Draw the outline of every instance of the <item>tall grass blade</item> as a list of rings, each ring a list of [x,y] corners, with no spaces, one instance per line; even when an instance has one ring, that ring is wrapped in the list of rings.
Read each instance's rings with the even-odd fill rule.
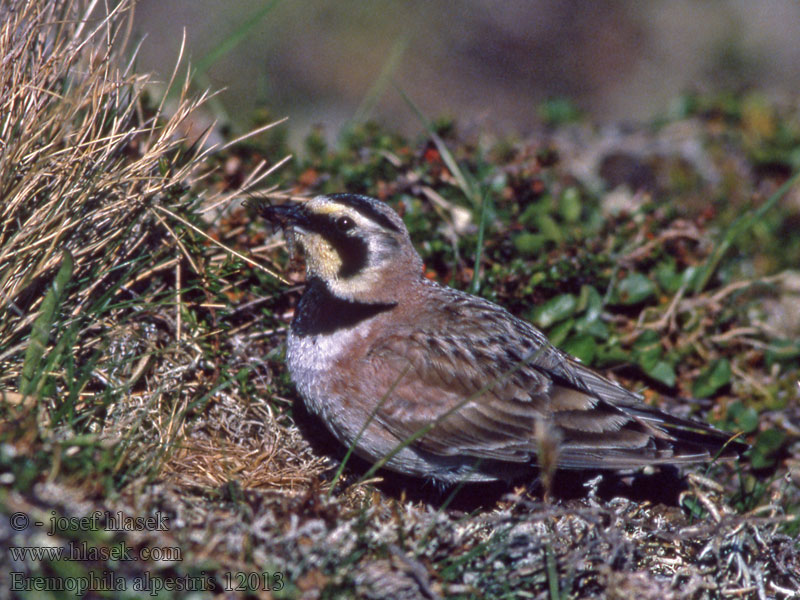
[[[63,250],[62,255],[62,262],[50,288],[47,292],[42,304],[39,315],[34,322],[29,345],[27,349],[20,378],[20,392],[26,396],[33,394],[39,381],[38,374],[44,351],[49,339],[55,314],[60,305],[64,290],[72,276],[74,263],[72,255],[68,250]]]
[[[217,46],[195,63],[195,75],[202,75],[215,63],[222,57],[229,53],[245,40],[252,30],[276,8],[281,0],[272,0],[256,10],[250,15],[243,19],[241,24],[227,37],[220,42]]]
[[[477,245],[476,249],[473,276],[470,287],[470,293],[474,294],[478,294],[480,283],[480,269],[487,217],[490,201],[488,194],[485,190],[481,199],[481,208],[478,233]]]
[[[368,471],[359,479],[358,483],[362,483],[371,477],[401,451],[426,435],[442,422],[460,410],[470,402],[478,398],[509,378],[521,368],[529,364],[539,356],[546,348],[540,347],[529,353],[496,378],[472,394],[466,397],[451,408],[426,425],[420,428],[397,445],[390,452],[374,463]]]
[[[728,227],[722,240],[717,246],[703,266],[694,286],[694,293],[699,294],[705,289],[720,263],[733,244],[746,232],[752,228],[759,220],[763,219],[768,212],[772,210],[777,203],[800,179],[800,171],[791,177],[759,208],[743,215]]]
[[[371,86],[351,119],[343,127],[340,137],[348,132],[355,124],[365,122],[371,117],[376,106],[385,92],[400,64],[409,43],[409,36],[403,36],[395,42],[377,78]]]
[[[411,368],[410,365],[402,371],[376,405],[350,445],[333,478],[326,497],[330,497],[334,490],[338,481],[354,450],[367,428],[377,415],[378,412],[385,402],[391,395],[399,383]]]
[[[469,202],[474,209],[478,207],[481,199],[481,195],[476,184],[470,175],[461,169],[452,153],[447,146],[421,111],[405,92],[399,86],[394,85],[398,92],[418,118],[436,146],[445,164],[455,178],[458,186],[462,191]]]

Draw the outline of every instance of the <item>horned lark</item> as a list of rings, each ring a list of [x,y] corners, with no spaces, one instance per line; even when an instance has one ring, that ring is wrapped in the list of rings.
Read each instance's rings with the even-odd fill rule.
[[[563,469],[628,469],[657,464],[689,464],[711,460],[726,444],[730,436],[702,423],[676,418],[643,404],[641,397],[590,369],[550,344],[542,332],[492,302],[430,281],[423,274],[423,264],[399,215],[383,202],[356,194],[333,194],[301,203],[260,207],[261,215],[284,229],[291,244],[304,251],[308,279],[288,334],[287,367],[308,411],[319,416],[336,438],[372,463],[390,456],[384,467],[398,472],[445,482],[511,479],[536,467],[544,446],[550,447],[548,461]],[[722,453],[736,454],[730,445]]]

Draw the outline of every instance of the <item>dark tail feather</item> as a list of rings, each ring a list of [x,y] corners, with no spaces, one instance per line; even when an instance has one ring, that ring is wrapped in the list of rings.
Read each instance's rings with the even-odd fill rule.
[[[738,439],[741,434],[731,434],[694,420],[679,418],[645,406],[626,407],[626,412],[643,420],[674,438],[672,443],[676,451],[676,456],[682,454],[681,449],[689,453],[699,450],[706,451],[710,459],[720,458],[727,459],[737,458],[748,449],[749,445]]]
[[[614,447],[613,434],[603,441],[602,446],[587,439],[571,439],[562,445],[558,459],[559,467],[569,469],[635,469],[652,465],[673,465],[677,466],[712,462],[717,459],[730,460],[738,458],[750,446],[737,439],[738,434],[730,434],[696,421],[678,418],[645,406],[627,407],[623,410],[651,431],[646,445],[627,447],[621,445]]]

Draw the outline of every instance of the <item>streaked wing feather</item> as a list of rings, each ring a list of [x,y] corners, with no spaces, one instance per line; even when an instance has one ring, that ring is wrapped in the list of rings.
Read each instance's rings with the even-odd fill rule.
[[[502,373],[493,369],[484,372],[477,369],[474,361],[465,359],[472,350],[458,342],[452,346],[460,349],[455,357],[446,348],[428,342],[434,337],[419,333],[410,335],[399,335],[385,340],[371,352],[370,360],[378,363],[375,373],[397,374],[409,370],[380,408],[376,418],[401,441],[451,411],[449,415],[437,422],[433,431],[415,442],[420,449],[440,455],[463,455],[516,462],[528,461],[534,449],[533,433],[536,421],[544,416],[550,382],[544,375],[536,372],[516,381],[502,378]]]
[[[379,409],[376,419],[401,441],[434,422],[434,429],[414,443],[419,449],[445,456],[461,455],[515,462],[533,461],[537,446],[535,437],[537,420],[552,427],[559,441],[558,467],[567,468],[627,468],[659,463],[693,463],[710,458],[724,441],[724,435],[708,426],[672,417],[642,404],[640,396],[603,377],[550,345],[539,331],[488,302],[454,293],[455,303],[442,305],[426,329],[423,314],[414,328],[383,339],[371,349],[368,359],[376,365],[374,372],[394,379],[405,370],[407,374]]]

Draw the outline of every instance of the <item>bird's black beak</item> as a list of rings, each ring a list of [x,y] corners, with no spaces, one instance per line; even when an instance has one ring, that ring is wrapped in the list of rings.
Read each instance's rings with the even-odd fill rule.
[[[252,202],[251,200],[250,205],[256,209],[259,215],[275,226],[277,226],[284,230],[293,226],[301,226],[308,223],[307,212],[303,204],[297,203],[290,203],[278,205],[274,205],[263,202]]]

